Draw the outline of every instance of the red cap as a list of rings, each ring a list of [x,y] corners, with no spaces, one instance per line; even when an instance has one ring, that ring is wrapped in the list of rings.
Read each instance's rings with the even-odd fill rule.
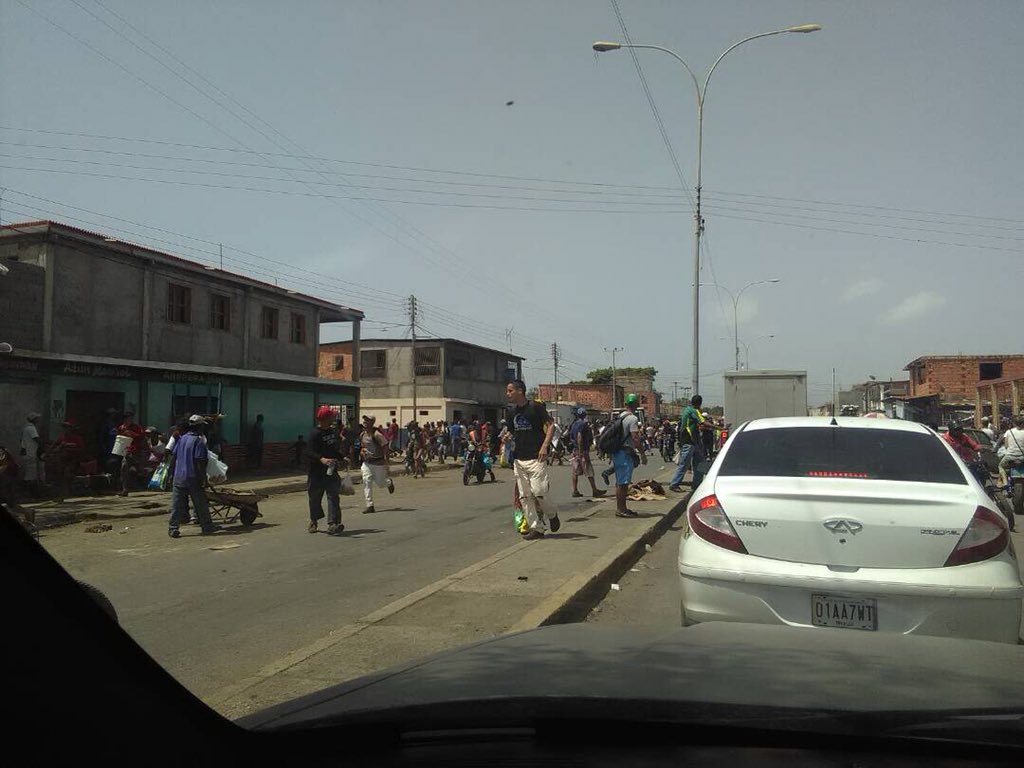
[[[318,421],[327,418],[333,418],[334,414],[333,410],[330,406],[326,405],[321,405],[316,412],[316,418]]]

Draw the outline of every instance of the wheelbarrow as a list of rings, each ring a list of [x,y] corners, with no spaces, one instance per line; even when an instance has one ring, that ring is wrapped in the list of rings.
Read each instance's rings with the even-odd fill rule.
[[[253,491],[238,490],[226,487],[209,486],[205,489],[211,516],[226,524],[232,523],[237,519],[244,526],[250,526],[257,518],[262,517],[258,506],[260,502],[266,500],[270,496]]]

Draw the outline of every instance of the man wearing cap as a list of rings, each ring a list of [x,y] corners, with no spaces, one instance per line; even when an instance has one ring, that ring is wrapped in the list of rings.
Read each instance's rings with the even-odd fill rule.
[[[118,495],[124,497],[128,496],[128,489],[130,474],[141,472],[146,458],[144,448],[145,433],[142,427],[134,421],[134,412],[129,409],[124,412],[122,423],[117,429],[117,435],[122,436],[127,436],[131,438],[131,442],[126,450],[121,463],[121,490]]]
[[[179,525],[189,519],[189,501],[191,501],[200,525],[202,534],[210,534],[220,529],[212,523],[207,499],[203,489],[207,481],[208,450],[202,436],[204,421],[202,416],[194,414],[188,419],[188,431],[178,437],[169,453],[173,473],[171,511],[169,523],[169,534],[173,539],[180,536]]]
[[[308,533],[317,533],[318,521],[324,517],[322,502],[326,493],[328,506],[328,533],[332,535],[340,534],[344,530],[344,526],[341,522],[340,499],[340,479],[338,473],[338,467],[342,458],[342,441],[335,423],[335,413],[328,405],[321,405],[316,412],[317,431],[310,437],[309,448],[308,494],[310,517]]]
[[[39,497],[39,484],[44,482],[44,465],[41,460],[43,445],[38,430],[38,423],[41,417],[39,413],[32,412],[26,415],[26,423],[22,430],[20,450],[24,473],[23,478],[30,493],[35,497]]]
[[[575,419],[569,430],[569,440],[571,453],[570,462],[572,481],[573,497],[583,496],[578,490],[578,478],[582,475],[588,479],[592,490],[592,496],[596,498],[605,495],[606,491],[597,489],[594,479],[594,472],[590,455],[590,450],[593,443],[593,431],[586,418],[587,412],[584,407],[578,407],[575,413]]]
[[[361,473],[366,504],[364,513],[375,513],[375,509],[372,495],[372,488],[375,483],[379,486],[386,487],[390,493],[394,493],[394,485],[390,476],[388,454],[388,442],[386,438],[375,426],[375,416],[365,414],[362,418],[362,431],[360,435],[360,446],[359,457],[362,463]]]
[[[641,435],[638,418],[636,412],[639,402],[638,396],[632,393],[627,395],[624,402],[626,410],[620,417],[622,424],[622,442],[619,448],[611,453],[616,481],[616,501],[617,507],[616,516],[634,518],[638,516],[635,512],[627,508],[627,498],[634,470],[640,461],[641,443]]]

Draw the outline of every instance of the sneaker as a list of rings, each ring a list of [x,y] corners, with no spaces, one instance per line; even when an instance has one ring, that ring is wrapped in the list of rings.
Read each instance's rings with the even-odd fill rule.
[[[575,498],[578,497],[582,497],[583,495],[582,493],[578,491],[574,491],[571,496]]]
[[[683,491],[682,487],[679,485],[671,485],[670,484],[669,489],[677,493],[682,493]]]
[[[308,528],[308,532],[311,534],[317,533],[318,525],[317,521],[310,521]]]
[[[593,497],[597,498],[605,496],[607,492],[604,490],[595,490],[593,494]]]
[[[627,518],[637,518],[638,514],[634,511],[628,509],[624,510],[616,511],[616,517]]]
[[[336,524],[332,524],[328,526],[328,533],[331,535],[340,535],[344,531],[345,527],[341,522]]]
[[[560,520],[557,515],[551,517],[549,521],[551,532],[557,532],[560,528]]]
[[[365,508],[363,511],[364,514],[372,513],[376,512],[375,508],[372,504],[371,506]]]
[[[541,531],[537,530],[532,530],[523,536],[525,540],[536,540],[543,539],[545,534]]]
[[[386,484],[389,494],[393,494],[395,490],[393,480],[389,477]]]
[[[171,538],[175,538],[175,539],[180,537],[180,533],[179,529],[169,529],[168,533]]]
[[[603,471],[601,474],[603,480],[605,485],[609,485],[609,477],[611,473],[607,472],[608,471]]]
[[[195,525],[199,524],[199,519],[196,517],[191,517],[188,521],[189,526],[190,525]]]

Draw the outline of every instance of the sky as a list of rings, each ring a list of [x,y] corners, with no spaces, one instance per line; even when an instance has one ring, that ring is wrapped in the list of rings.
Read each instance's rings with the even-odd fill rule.
[[[612,347],[621,366],[655,366],[658,390],[668,393],[692,380],[693,195],[697,148],[696,90],[682,66],[662,51],[635,51],[679,168],[677,173],[629,50],[594,54],[593,41],[626,39],[611,1],[328,2],[93,0],[0,0],[0,223],[50,218],[216,265],[237,271],[364,310],[364,339],[408,334],[407,298],[417,296],[420,335],[461,338],[523,355],[528,385],[552,381],[551,343],[561,348],[560,381],[610,365]],[[616,1],[631,42],[668,47],[702,78],[722,50],[750,35],[805,23],[821,23],[822,31],[752,40],[728,54],[713,74],[705,99],[700,388],[709,404],[722,398],[722,371],[733,367],[733,294],[752,282],[736,303],[737,330],[753,367],[807,370],[812,405],[830,400],[833,367],[839,384],[903,376],[906,363],[923,354],[1022,353],[1019,324],[998,310],[1024,272],[1024,154],[1017,149],[1024,111],[1019,42],[1024,36],[1024,4],[1017,2]],[[347,338],[348,326],[327,326],[324,340]]]

